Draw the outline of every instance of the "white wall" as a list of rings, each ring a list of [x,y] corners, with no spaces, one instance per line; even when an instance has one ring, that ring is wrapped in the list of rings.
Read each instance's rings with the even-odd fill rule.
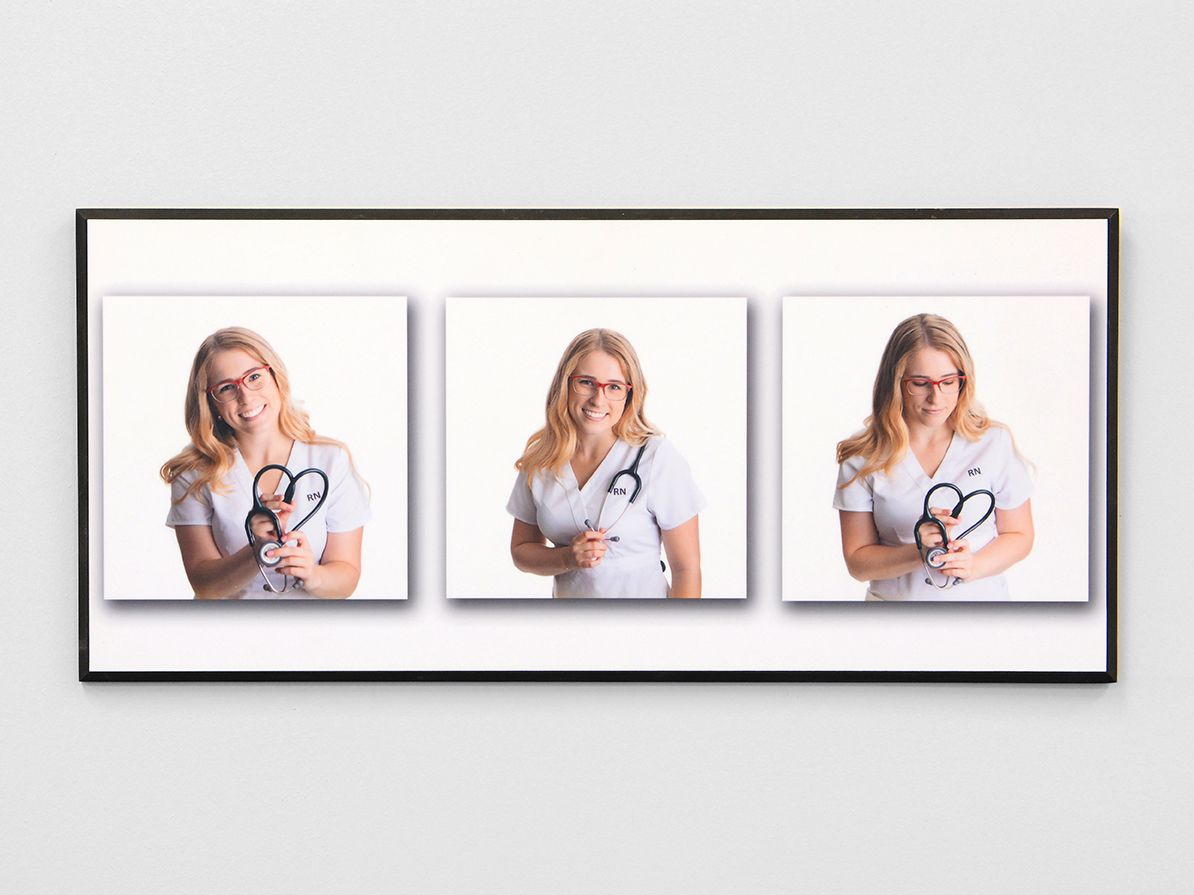
[[[1181,564],[1183,530],[1174,513],[1194,496],[1168,455],[1189,441],[1182,336],[1191,330],[1191,75],[1186,46],[1194,16],[1186,4],[879,4],[611,2],[571,11],[557,3],[339,4],[316,1],[292,4],[57,4],[7,7],[0,19],[0,305],[3,333],[0,439],[10,472],[4,521],[0,667],[0,885],[14,891],[181,892],[408,888],[417,892],[518,891],[1120,892],[1182,890],[1192,873],[1188,741],[1194,730],[1187,639],[1194,613]],[[75,681],[76,528],[73,216],[75,206],[1122,206],[1123,216],[1120,436],[1120,683],[1111,686],[81,685]],[[778,420],[763,423],[751,450],[779,456]],[[437,483],[411,481],[413,501],[438,499]],[[778,512],[775,498],[750,509],[754,526]],[[415,466],[428,446],[411,441]]]

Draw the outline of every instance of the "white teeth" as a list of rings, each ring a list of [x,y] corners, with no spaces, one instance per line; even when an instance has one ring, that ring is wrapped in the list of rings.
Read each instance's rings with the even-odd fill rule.
[[[243,412],[239,415],[244,419],[250,419],[254,418],[260,414],[264,408],[264,404],[253,410]]]
[[[587,409],[582,409],[586,417],[592,420],[599,420],[605,418],[608,414],[605,412],[595,412]]]

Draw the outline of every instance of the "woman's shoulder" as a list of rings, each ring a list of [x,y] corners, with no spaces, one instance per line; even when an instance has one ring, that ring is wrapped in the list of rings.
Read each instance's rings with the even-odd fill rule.
[[[852,475],[862,469],[867,464],[867,459],[863,454],[859,453],[847,457],[839,462],[839,469],[844,472],[848,472]]]
[[[318,442],[296,442],[295,451],[297,457],[300,453],[304,456],[308,465],[318,466],[322,463],[330,466],[347,465],[349,460],[349,454],[345,445],[337,441],[322,441]]]
[[[675,442],[663,435],[654,435],[649,437],[639,446],[628,445],[626,453],[628,462],[632,462],[639,448],[643,448],[643,463],[650,462],[651,466],[657,466],[661,468],[668,468],[679,465],[686,466],[687,462],[684,455]]]
[[[985,449],[1010,449],[1012,442],[1012,434],[1006,425],[992,421],[980,434],[975,443]]]
[[[205,480],[204,471],[197,467],[192,467],[179,472],[170,484],[172,505],[189,504],[197,504],[207,507],[212,507],[214,490],[212,481]]]
[[[665,435],[660,434],[649,436],[642,444],[645,448],[644,455],[661,455],[665,457],[682,457],[682,453],[674,442]],[[637,446],[631,446],[631,450],[637,450]]]
[[[207,471],[210,467],[193,466],[182,470],[178,473],[171,483],[173,488],[185,491],[190,490],[192,486],[195,482],[205,478]],[[201,490],[210,491],[210,482],[206,482],[201,486]]]

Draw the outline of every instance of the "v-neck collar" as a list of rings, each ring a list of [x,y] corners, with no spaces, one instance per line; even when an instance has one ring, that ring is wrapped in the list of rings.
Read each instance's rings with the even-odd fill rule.
[[[627,444],[620,439],[616,439],[597,466],[586,481],[584,487],[579,487],[570,459],[565,467],[570,484],[573,490],[579,491],[581,495],[586,496],[591,493],[595,480],[605,471],[607,466],[615,462],[615,454],[621,453],[619,447]]]
[[[906,470],[911,476],[914,482],[919,485],[925,483],[934,484],[939,481],[942,471],[946,469],[947,463],[955,451],[960,435],[954,430],[946,450],[934,473],[930,476],[924,469],[910,445],[906,452],[903,463]]]
[[[249,468],[238,447],[235,451],[235,460],[233,468],[233,474],[245,492],[253,499],[253,482],[255,475]],[[286,468],[294,471],[294,462],[295,454],[298,449],[299,440],[295,439],[292,443],[290,451],[284,464]],[[277,495],[285,477],[280,475],[278,483],[272,494]],[[273,495],[261,495],[267,497]]]
[[[605,486],[596,483],[601,482],[607,483],[612,476],[612,472],[606,475],[611,467],[617,467],[625,458],[628,443],[621,439],[617,439],[585,483],[583,488],[578,487],[577,480],[570,461],[564,466],[559,477],[565,491],[573,518],[578,530],[582,531],[586,529],[586,520],[595,524],[599,524],[586,507],[587,498],[593,495],[595,490],[602,490]],[[593,510],[599,518],[601,506]]]

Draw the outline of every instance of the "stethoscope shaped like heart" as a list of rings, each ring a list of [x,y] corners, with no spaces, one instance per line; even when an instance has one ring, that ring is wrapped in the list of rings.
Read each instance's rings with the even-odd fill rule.
[[[995,495],[989,489],[980,489],[964,494],[956,484],[944,482],[932,486],[925,495],[921,516],[917,521],[914,528],[914,539],[926,571],[926,583],[941,588],[947,587],[957,583],[960,579],[947,580],[947,584],[936,584],[932,579],[932,570],[940,569],[944,565],[948,551],[947,545],[950,540],[961,540],[974,531],[990,517],[995,509]],[[944,523],[930,512],[932,495],[942,489],[952,491],[958,499],[949,514],[953,519],[960,519],[966,503],[975,498],[986,498],[990,501],[985,511],[976,521],[955,537],[951,539]],[[926,554],[920,529],[926,525],[936,528],[941,538],[941,544],[930,548]]]
[[[272,470],[279,470],[281,474],[279,485],[284,478],[288,482],[282,499],[289,504],[294,496],[299,480],[309,475],[318,476],[322,481],[323,487],[314,506],[290,531],[297,531],[317,513],[327,499],[330,488],[328,477],[324,471],[316,468],[308,468],[293,474],[286,466],[279,464],[268,464],[260,469],[254,478],[252,487],[253,505],[245,519],[245,530],[249,544],[254,546],[255,540],[252,528],[253,518],[264,515],[271,523],[275,538],[255,545],[255,557],[267,588],[274,593],[283,593],[291,586],[289,577],[284,575],[281,589],[276,587],[267,573],[267,568],[275,566],[281,561],[281,557],[265,555],[270,551],[281,548],[283,544],[283,533],[278,516],[262,502],[259,487],[263,475]],[[301,587],[301,581],[295,581],[294,587]]]

